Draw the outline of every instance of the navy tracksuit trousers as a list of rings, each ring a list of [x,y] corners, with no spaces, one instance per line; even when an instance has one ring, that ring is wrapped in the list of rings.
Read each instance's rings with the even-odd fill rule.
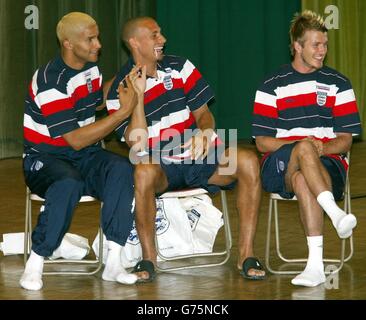
[[[37,225],[32,234],[32,250],[43,257],[51,256],[53,252],[60,244],[71,223],[74,210],[82,195],[89,195],[103,201],[101,220],[102,228],[107,239],[115,242],[121,245],[125,244],[131,230],[134,217],[133,208],[134,191],[133,184],[133,167],[127,159],[111,152],[97,148],[87,148],[78,152],[70,151],[70,156],[45,154],[34,154],[26,155],[23,162],[25,180],[31,191],[44,198],[45,202],[39,215]]]

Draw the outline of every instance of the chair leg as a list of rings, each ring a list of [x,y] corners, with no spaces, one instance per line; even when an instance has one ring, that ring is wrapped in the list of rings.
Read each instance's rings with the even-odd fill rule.
[[[299,270],[295,271],[286,271],[276,270],[271,267],[270,262],[270,249],[272,221],[272,214],[274,210],[275,230],[276,249],[277,257],[283,261],[290,264],[307,263],[307,258],[289,259],[284,257],[281,252],[280,247],[280,233],[278,211],[278,204],[276,199],[270,199],[269,205],[268,222],[267,235],[266,244],[265,261],[266,267],[268,271],[274,274],[281,274],[285,275],[294,274],[298,274],[303,272]],[[334,270],[324,272],[327,274],[339,272],[342,268],[345,261],[345,240],[341,240],[341,250],[340,259],[323,259],[324,262],[331,263],[338,263],[338,267]],[[350,244],[352,253],[353,253],[353,240],[351,236],[350,240]]]
[[[268,271],[274,274],[278,274],[282,275],[287,274],[297,274],[303,271],[282,271],[273,269],[270,264],[270,253],[271,249],[270,244],[271,240],[272,218],[272,214],[274,210],[275,220],[275,227],[276,247],[276,251],[278,256],[281,257],[282,255],[280,252],[279,229],[278,217],[277,204],[277,200],[273,199],[270,199],[269,206],[268,218],[267,237],[266,241],[265,264]]]
[[[94,260],[75,260],[65,259],[49,260],[45,259],[44,264],[78,264],[82,265],[93,264],[97,264],[97,267],[93,270],[89,272],[83,271],[53,271],[55,272],[48,271],[44,271],[42,275],[91,275],[95,274],[101,270],[103,266],[103,232],[100,221],[99,234],[99,258]],[[26,194],[25,224],[24,241],[24,266],[26,263],[28,258],[28,254],[31,249],[32,220],[32,206],[31,193],[27,187]],[[101,208],[102,210],[103,203],[101,203]]]
[[[24,243],[24,264],[25,266],[28,259],[28,252],[30,252],[30,230],[29,226],[31,225],[31,211],[32,213],[31,204],[29,191],[27,188],[26,193],[26,199],[25,218],[25,224]]]
[[[53,272],[49,271],[43,272],[43,275],[83,275],[87,276],[96,274],[97,273],[102,269],[103,265],[103,231],[101,225],[102,225],[100,220],[99,233],[99,245],[98,256],[99,257],[94,260],[70,260],[66,259],[50,260],[45,260],[45,263],[50,264],[78,264],[83,265],[92,264],[96,264],[97,266],[94,270],[87,272],[89,271],[55,271]],[[103,203],[101,203],[101,208],[102,210]]]
[[[281,253],[280,246],[280,232],[279,223],[278,204],[278,200],[273,200],[274,204],[275,227],[276,247],[277,256],[283,261],[289,263],[303,263],[307,261],[307,259],[305,258],[301,258],[291,259],[284,257],[285,256]]]
[[[224,222],[225,232],[225,237],[226,251],[229,253],[232,247],[232,237],[230,224],[229,213],[227,203],[227,199],[226,192],[223,190],[221,190],[221,201],[223,213]]]
[[[351,201],[350,186],[348,174],[347,172],[346,185],[345,184],[344,198],[344,211],[348,214],[352,212],[351,205]],[[353,235],[349,238],[349,251],[350,249],[348,256],[344,258],[344,262],[345,262],[349,261],[352,257],[354,252]]]
[[[271,237],[272,217],[273,200],[270,197],[269,206],[268,217],[267,234],[266,238],[265,257],[265,264],[268,271],[274,274],[277,272],[271,268],[270,263],[270,249]]]

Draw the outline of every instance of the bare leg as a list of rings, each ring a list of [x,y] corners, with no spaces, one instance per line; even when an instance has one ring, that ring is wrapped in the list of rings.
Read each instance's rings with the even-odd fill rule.
[[[316,199],[309,189],[305,179],[301,172],[297,171],[299,172],[294,173],[291,180],[294,191],[298,200],[299,207],[300,211],[300,216],[305,232],[306,236],[318,236],[323,234],[323,211]]]
[[[286,184],[289,191],[293,188],[290,181],[292,176],[296,171],[300,170],[304,177],[310,191],[314,196],[319,204],[323,208],[330,218],[340,238],[348,238],[352,233],[352,229],[356,226],[357,222],[356,217],[352,214],[346,214],[342,209],[338,207],[331,192],[331,180],[328,173],[322,164],[315,148],[310,141],[300,141],[294,148],[290,160],[286,174]]]
[[[316,199],[309,189],[305,179],[301,172],[297,171],[291,176],[291,183],[298,200],[301,220],[306,234],[309,250],[309,254],[307,264],[304,271],[292,280],[292,284],[297,285],[309,286],[311,287],[316,286],[324,282],[325,278],[323,260],[323,239],[322,235],[323,231],[323,211]]]
[[[155,226],[156,208],[155,195],[166,190],[168,186],[168,182],[165,174],[159,165],[155,164],[138,164],[135,168],[134,178],[135,182],[136,219],[136,226],[142,249],[142,255],[144,260],[149,260],[156,265],[157,255],[155,245]],[[149,275],[145,272],[141,272],[137,273],[138,278],[147,279]]]
[[[300,170],[304,177],[311,193],[316,197],[322,192],[331,190],[331,181],[328,173],[322,164],[319,157],[316,149],[310,141],[300,141],[293,149],[286,174],[286,185],[289,191],[292,191],[293,189],[291,178],[295,172]]]
[[[230,175],[221,175],[218,169],[209,180],[209,184],[226,185],[237,180],[237,191],[236,204],[239,216],[238,262],[237,266],[241,270],[243,261],[248,257],[253,256],[253,244],[256,230],[261,194],[260,171],[260,167],[257,155],[253,151],[249,150],[239,149],[234,153],[230,148],[225,151],[225,155],[236,164],[236,170],[234,174]],[[263,270],[249,269],[248,274],[260,276],[265,274]],[[223,167],[222,163],[220,158],[220,166]]]

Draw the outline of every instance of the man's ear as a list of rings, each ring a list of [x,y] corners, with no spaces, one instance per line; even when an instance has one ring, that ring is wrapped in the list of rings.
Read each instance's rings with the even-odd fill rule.
[[[135,39],[137,38],[132,37],[134,38],[130,38],[128,41],[130,48],[135,49],[137,48],[138,44],[137,40]]]
[[[65,39],[62,43],[64,48],[71,50],[73,48],[73,44],[69,41],[71,40]]]
[[[294,44],[294,48],[295,52],[300,53],[302,52],[303,46],[297,41],[295,41]]]

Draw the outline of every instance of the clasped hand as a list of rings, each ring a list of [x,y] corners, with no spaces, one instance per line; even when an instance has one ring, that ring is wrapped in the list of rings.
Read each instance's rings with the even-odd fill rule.
[[[207,129],[203,131],[199,130],[197,134],[191,137],[182,147],[185,148],[190,148],[191,152],[191,159],[194,160],[203,159],[207,157],[211,144],[211,139],[214,132],[212,129]]]
[[[320,140],[315,139],[314,136],[308,136],[305,140],[312,142],[312,143],[316,149],[319,156],[319,157],[324,155],[324,145],[322,141]]]
[[[144,92],[146,87],[146,66],[142,67],[138,65],[133,67],[129,74],[120,82],[117,91],[120,104],[120,108],[122,108],[130,114],[131,114],[133,110],[136,106],[140,98],[143,101]]]

